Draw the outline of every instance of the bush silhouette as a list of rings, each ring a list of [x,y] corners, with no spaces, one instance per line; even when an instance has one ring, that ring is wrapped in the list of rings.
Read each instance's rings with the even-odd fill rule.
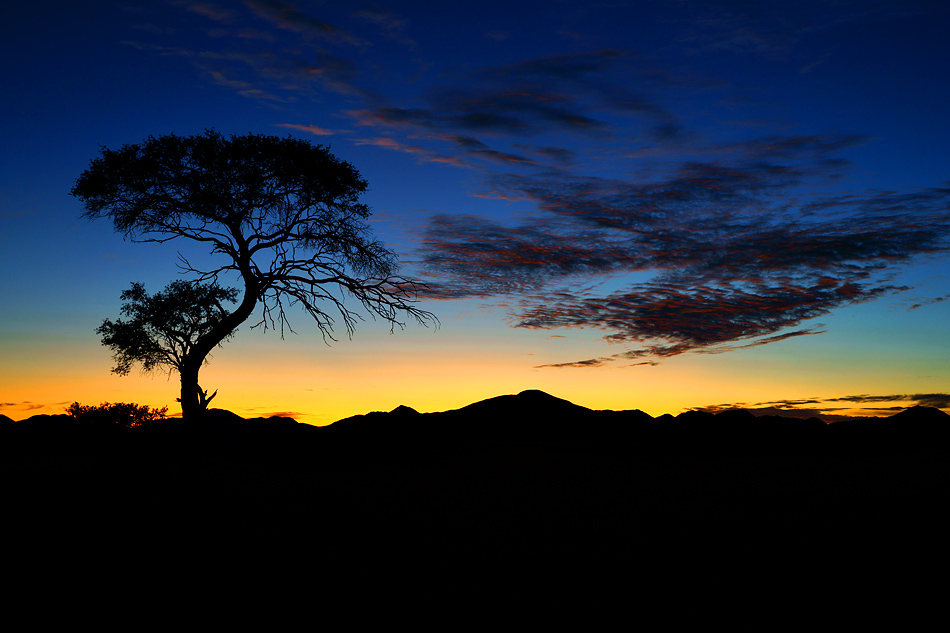
[[[133,428],[141,426],[145,422],[167,418],[168,408],[152,409],[147,406],[130,403],[103,403],[97,406],[82,405],[75,401],[67,408],[66,413],[78,421],[100,425],[115,425],[127,428]]]

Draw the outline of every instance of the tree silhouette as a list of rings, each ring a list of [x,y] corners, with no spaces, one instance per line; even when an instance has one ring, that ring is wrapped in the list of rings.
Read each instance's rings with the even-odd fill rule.
[[[187,366],[198,341],[229,315],[223,305],[225,301],[235,303],[238,293],[236,289],[179,280],[169,284],[164,291],[149,296],[142,283],[133,283],[130,289],[122,293],[123,304],[121,311],[129,320],[106,321],[95,331],[102,336],[102,344],[112,348],[116,365],[112,371],[120,375],[127,375],[135,363],[141,363],[143,370],[149,372],[165,367],[182,373]],[[217,392],[208,397],[196,382],[199,410],[205,410]],[[233,336],[233,331],[226,335],[225,340]],[[207,354],[202,361],[207,363]]]
[[[433,314],[415,306],[417,283],[399,275],[395,254],[374,238],[365,222],[371,211],[358,200],[368,185],[353,166],[334,157],[327,148],[297,139],[248,134],[226,138],[212,129],[200,135],[148,137],[143,143],[126,145],[117,151],[102,147],[101,153],[79,177],[70,193],[85,203],[84,218],[111,218],[117,231],[133,241],[162,243],[185,238],[208,246],[215,264],[199,270],[179,254],[182,269],[197,276],[196,281],[217,284],[220,275],[236,274],[244,285],[239,305],[198,336],[181,365],[181,401],[183,418],[201,416],[197,373],[206,356],[260,306],[263,318],[256,325],[291,330],[287,310],[296,303],[315,321],[325,339],[333,339],[334,314],[340,316],[349,336],[362,316],[345,303],[349,297],[394,327],[404,327],[399,315],[407,314],[423,325],[438,322]]]

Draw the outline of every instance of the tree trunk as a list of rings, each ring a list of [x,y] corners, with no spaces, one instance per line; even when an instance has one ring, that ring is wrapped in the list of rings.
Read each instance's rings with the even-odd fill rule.
[[[208,402],[216,395],[217,391],[208,399],[201,390],[198,381],[198,373],[207,355],[235,329],[249,317],[257,303],[259,288],[248,263],[244,261],[240,267],[245,283],[245,292],[241,303],[235,311],[229,314],[215,327],[199,339],[192,348],[181,369],[181,403],[183,420],[198,421],[203,419]]]
[[[182,416],[183,420],[192,421],[198,421],[203,418],[204,408],[199,397],[198,370],[200,367],[200,360],[196,367],[193,362],[185,365],[181,372],[181,383],[180,402],[182,410]]]

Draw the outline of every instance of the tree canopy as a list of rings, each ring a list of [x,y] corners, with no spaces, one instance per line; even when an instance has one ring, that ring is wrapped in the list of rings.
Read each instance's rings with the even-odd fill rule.
[[[233,288],[222,288],[213,284],[203,284],[179,280],[171,283],[161,292],[149,296],[142,283],[135,283],[120,296],[124,302],[120,311],[129,319],[107,320],[95,331],[102,336],[102,344],[112,349],[115,363],[113,373],[126,376],[137,362],[146,373],[162,368],[182,372],[197,342],[216,327],[229,314],[222,303],[236,301],[238,291]],[[207,392],[198,388],[199,402],[204,409],[214,396],[207,397]],[[225,341],[233,336],[233,331],[226,335]]]
[[[253,327],[291,329],[287,310],[298,304],[313,319],[325,338],[332,339],[337,317],[351,336],[362,315],[349,304],[353,299],[371,315],[387,321],[391,330],[404,327],[403,314],[424,325],[438,323],[434,315],[416,306],[418,283],[399,275],[396,255],[373,236],[366,222],[371,210],[358,200],[368,185],[352,165],[333,156],[327,148],[298,139],[248,134],[226,138],[212,129],[202,134],[185,137],[169,134],[112,150],[102,147],[101,153],[78,178],[71,193],[84,203],[86,219],[109,218],[117,231],[134,241],[161,243],[184,239],[207,245],[214,264],[197,268],[180,255],[181,267],[197,281],[217,288],[221,276],[236,275],[243,284],[243,294],[235,311],[216,313],[216,320],[198,334],[181,363],[183,416],[197,408],[197,372],[208,353],[259,307],[262,317]]]

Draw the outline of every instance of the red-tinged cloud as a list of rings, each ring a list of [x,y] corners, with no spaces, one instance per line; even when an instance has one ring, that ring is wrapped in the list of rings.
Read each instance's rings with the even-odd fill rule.
[[[315,125],[293,124],[274,124],[278,127],[282,127],[299,131],[314,135],[321,136],[338,134],[341,131],[322,128]]]
[[[832,153],[864,141],[858,137],[812,137],[764,138],[734,145],[718,163],[685,163],[672,170],[669,177],[641,183],[573,175],[569,173],[496,175],[490,182],[491,196],[534,201],[544,214],[514,227],[465,216],[433,216],[423,242],[422,263],[434,280],[432,297],[507,297],[516,299],[514,326],[533,329],[586,328],[604,330],[607,340],[636,346],[628,358],[669,357],[688,352],[718,353],[822,333],[821,327],[804,324],[839,308],[908,289],[885,280],[892,270],[913,258],[950,251],[950,188],[934,188],[908,193],[879,192],[801,199],[802,186],[821,182],[840,173],[844,165]],[[653,276],[650,282],[629,282],[625,289],[600,296],[580,286],[630,273]],[[587,361],[560,363],[556,366],[590,366]]]
[[[691,351],[719,352],[735,350],[737,342],[748,341],[741,348],[773,342],[816,332],[807,330],[778,334],[780,330],[828,313],[832,308],[870,299],[888,289],[873,288],[856,297],[851,292],[842,297],[838,287],[761,287],[747,290],[733,286],[680,287],[672,284],[645,284],[606,297],[557,302],[525,310],[516,326],[534,329],[547,329],[565,327],[597,328],[610,331],[608,338],[615,342],[645,344],[646,349],[655,356],[668,357]]]
[[[943,302],[944,301],[950,300],[950,295],[947,296],[937,297],[916,303],[910,306],[907,310],[910,311],[920,308],[924,306]]]
[[[579,231],[565,232],[555,224],[539,224],[507,227],[480,217],[465,215],[437,215],[431,219],[422,241],[425,254],[423,264],[434,280],[432,294],[447,297],[518,295],[546,290],[552,278],[605,274],[612,271],[620,272],[645,265],[647,261],[633,252],[622,242],[611,244],[601,241],[596,233]],[[439,276],[450,279],[448,283],[438,283]]]
[[[515,164],[536,165],[535,161],[522,156],[491,149],[484,143],[474,137],[462,135],[442,135],[442,139],[454,142],[457,146],[468,154],[488,160],[502,163]]]
[[[462,167],[471,167],[467,163],[455,157],[443,155],[428,149],[403,143],[389,137],[378,137],[374,138],[363,139],[352,141],[356,145],[370,145],[401,152],[412,154],[423,160],[430,162],[437,162]]]
[[[563,148],[544,146],[535,146],[517,143],[512,145],[517,149],[545,158],[562,167],[569,167],[575,160],[577,155],[574,151]]]

